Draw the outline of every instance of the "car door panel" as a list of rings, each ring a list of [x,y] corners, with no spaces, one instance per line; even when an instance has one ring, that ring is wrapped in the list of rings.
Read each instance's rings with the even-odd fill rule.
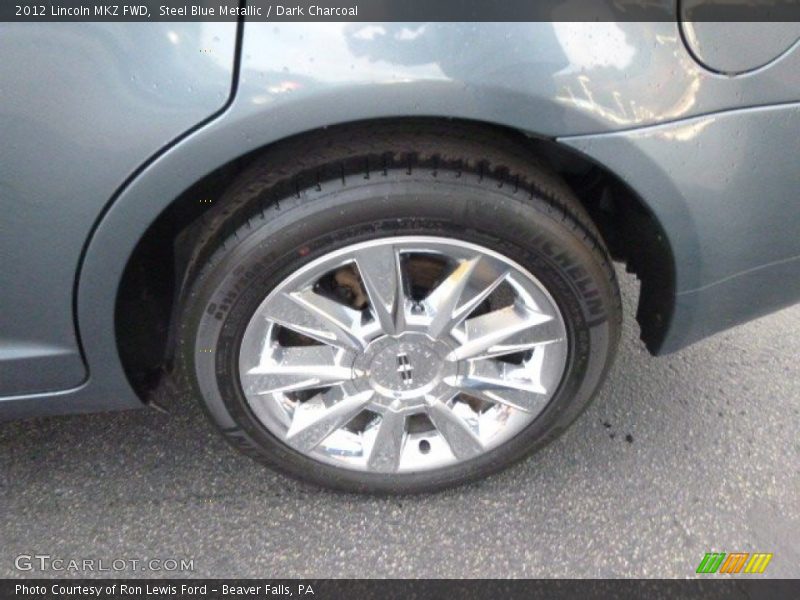
[[[222,107],[230,96],[237,23],[24,23],[0,25],[0,81],[2,85],[0,120],[3,142],[0,146],[0,255],[2,262],[0,278],[0,396],[61,389],[79,385],[87,375],[75,330],[73,302],[76,274],[84,246],[98,218],[117,190],[160,148]]]

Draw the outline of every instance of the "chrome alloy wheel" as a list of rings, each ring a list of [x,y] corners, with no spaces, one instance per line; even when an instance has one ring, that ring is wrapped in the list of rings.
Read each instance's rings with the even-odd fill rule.
[[[506,442],[532,422],[552,398],[565,371],[568,350],[565,323],[553,299],[538,280],[519,265],[490,249],[443,237],[389,237],[352,245],[319,257],[281,282],[258,307],[243,334],[238,361],[241,387],[254,416],[278,439],[306,456],[343,468],[380,473],[409,472],[433,469],[473,458]]]

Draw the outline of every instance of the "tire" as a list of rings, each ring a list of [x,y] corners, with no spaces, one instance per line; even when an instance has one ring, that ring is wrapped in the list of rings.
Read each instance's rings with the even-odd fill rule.
[[[291,140],[267,152],[243,172],[205,218],[190,265],[180,316],[178,366],[223,434],[238,449],[273,468],[306,481],[339,490],[376,493],[408,493],[427,492],[481,479],[522,459],[558,436],[588,405],[613,360],[620,333],[622,303],[609,256],[595,227],[569,188],[559,178],[542,167],[517,137],[472,126],[411,121],[331,129],[315,136]],[[359,251],[396,240],[424,239],[442,247],[475,248],[531,278],[524,285],[539,285],[555,307],[564,332],[552,348],[565,348],[559,360],[557,350],[529,350],[517,361],[541,351],[552,364],[563,365],[536,416],[502,442],[477,454],[456,449],[459,442],[450,442],[452,457],[436,466],[387,473],[348,467],[337,454],[321,460],[291,444],[268,419],[242,383],[249,375],[240,369],[249,356],[241,347],[257,311],[280,296],[281,285],[339,252]],[[395,262],[418,269],[425,256],[411,253]],[[360,274],[357,286],[345,289],[348,303],[368,286]],[[373,381],[379,360],[371,356],[371,367],[352,371]],[[474,409],[479,416],[508,410],[503,403],[490,411],[483,404]],[[531,296],[517,285],[513,302]],[[403,452],[411,438],[409,420],[405,425]],[[338,271],[331,289],[342,296]],[[450,259],[446,252],[431,259],[443,263]],[[388,422],[386,414],[365,428]],[[283,336],[279,322],[271,331]],[[452,402],[472,402],[469,395]],[[392,456],[393,468],[398,469],[399,458]]]

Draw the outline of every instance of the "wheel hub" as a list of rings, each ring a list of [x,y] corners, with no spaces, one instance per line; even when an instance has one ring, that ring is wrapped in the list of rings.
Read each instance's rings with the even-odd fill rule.
[[[389,400],[389,403],[399,399],[405,406],[424,400],[424,396],[434,390],[446,377],[456,375],[457,371],[457,364],[445,359],[451,349],[445,342],[433,339],[423,333],[407,332],[399,335],[381,337],[370,343],[364,352],[354,360],[353,369],[365,373],[365,383],[381,397]],[[375,402],[387,403],[376,397]]]

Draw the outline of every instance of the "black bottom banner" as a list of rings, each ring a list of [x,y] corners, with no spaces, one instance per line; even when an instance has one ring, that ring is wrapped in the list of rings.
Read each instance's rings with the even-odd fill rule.
[[[724,579],[665,580],[396,580],[248,579],[170,580],[76,579],[0,580],[0,599],[62,599],[85,598],[105,599],[196,600],[231,598],[254,599],[295,599],[334,600],[369,599],[384,600],[399,598],[410,600],[423,599],[527,599],[534,598],[586,600],[600,598],[657,600],[663,598],[746,599],[750,598],[771,599],[800,598],[800,580]]]

